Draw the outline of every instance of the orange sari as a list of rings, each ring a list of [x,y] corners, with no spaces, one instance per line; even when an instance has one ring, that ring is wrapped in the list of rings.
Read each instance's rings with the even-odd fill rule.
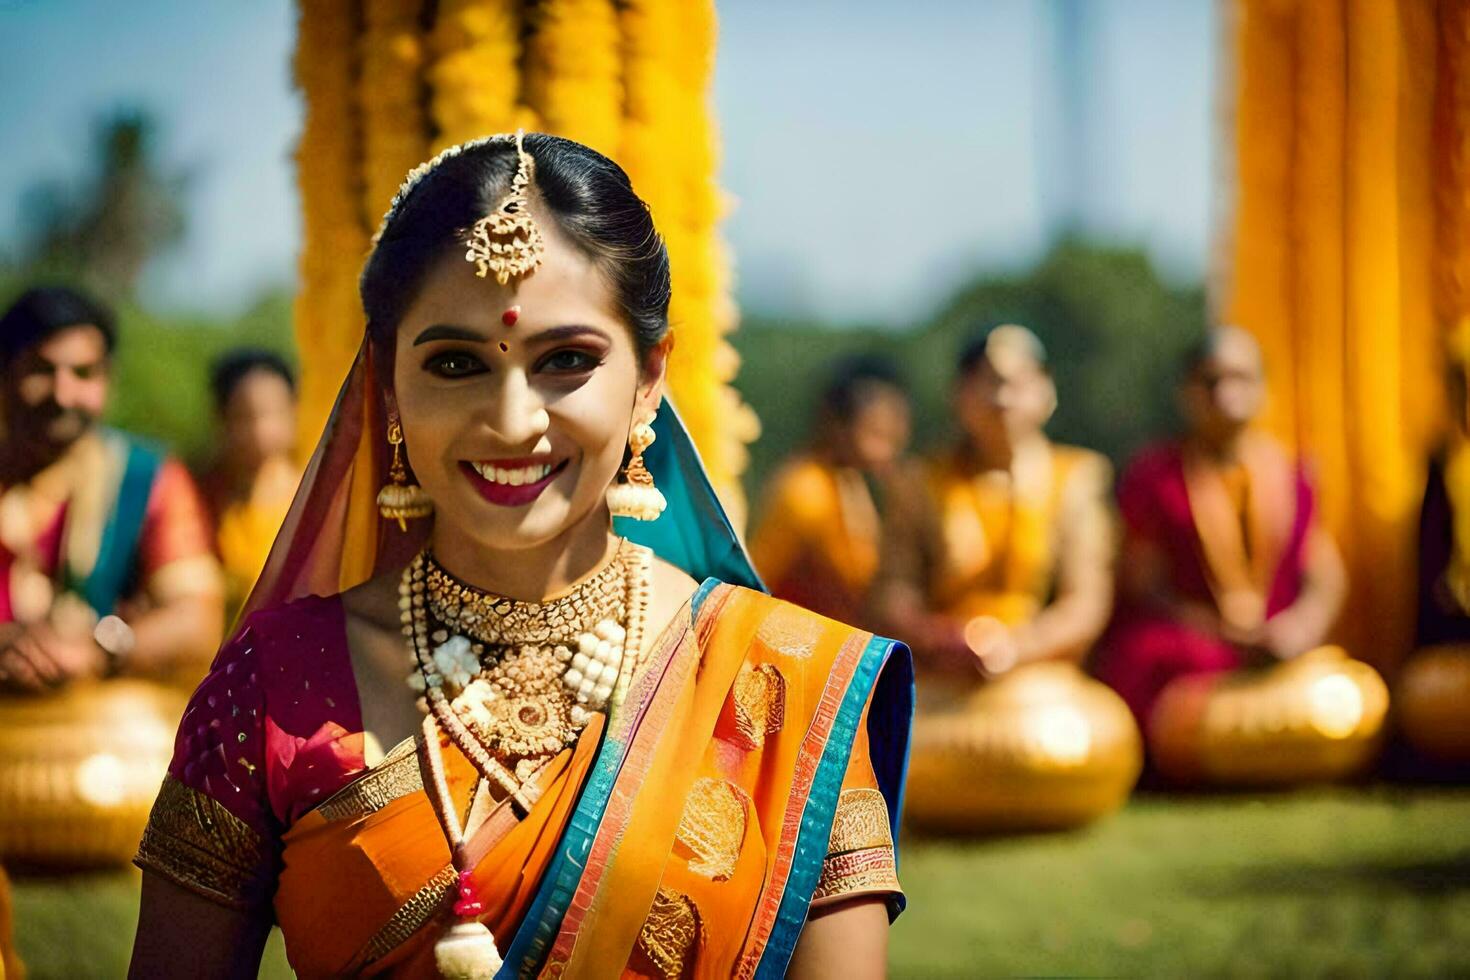
[[[1109,518],[1102,503],[1108,479],[1108,464],[1096,453],[1075,447],[1047,445],[1016,459],[1011,470],[982,470],[960,449],[930,460],[912,477],[913,487],[896,500],[886,539],[884,574],[916,586],[934,610],[961,620],[990,615],[1008,624],[1026,623],[1052,600],[1057,578],[1058,555],[1070,542],[1067,533],[1110,534]]]
[[[773,595],[822,614],[852,623],[865,620],[864,601],[879,564],[881,531],[879,513],[863,475],[855,469],[837,467],[816,458],[808,457],[789,461],[771,481],[761,520],[750,536],[751,557]]]
[[[886,895],[894,915],[902,907],[891,828],[897,823],[912,695],[911,673],[904,648],[750,590],[708,580],[664,632],[635,675],[627,699],[533,777],[535,802],[524,816],[476,797],[474,769],[450,745],[443,752],[456,804],[489,810],[470,843],[484,917],[507,961],[500,976],[780,976],[812,904],[865,893]],[[417,745],[405,741],[371,769],[362,764],[359,714],[321,691],[322,664],[305,670],[301,652],[324,647],[341,623],[339,602],[309,600],[255,615],[216,664],[185,717],[173,766],[138,856],[140,866],[218,902],[276,917],[298,975],[434,976],[433,947],[449,918],[455,882],[448,848],[424,790]]]

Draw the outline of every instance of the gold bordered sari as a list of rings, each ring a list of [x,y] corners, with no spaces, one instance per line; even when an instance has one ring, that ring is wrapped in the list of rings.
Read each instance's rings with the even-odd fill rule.
[[[522,819],[505,806],[489,812],[471,844],[485,918],[506,956],[501,976],[780,976],[784,971],[812,904],[865,893],[885,895],[894,914],[902,907],[892,832],[898,822],[912,700],[912,673],[905,648],[762,594],[675,413],[666,406],[648,465],[671,504],[659,521],[617,529],[706,581],[655,644],[621,707],[591,725],[535,778],[536,802]],[[350,530],[378,525],[368,490],[380,484],[384,460],[374,454],[381,422],[363,350],[252,603],[257,610],[219,657],[181,725],[175,759],[141,848],[138,864],[214,901],[276,917],[300,975],[433,976],[432,946],[451,910],[449,851],[422,788],[417,752],[406,742],[371,769],[364,765],[360,714],[352,691],[340,600],[296,596],[333,593],[412,551],[422,536],[380,534],[369,551]],[[467,809],[474,794],[473,769],[447,746],[452,795]]]

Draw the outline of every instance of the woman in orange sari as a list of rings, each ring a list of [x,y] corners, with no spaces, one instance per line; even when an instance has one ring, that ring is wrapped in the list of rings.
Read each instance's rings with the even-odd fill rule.
[[[669,262],[648,210],[615,163],[588,148],[554,136],[517,134],[457,146],[412,173],[385,220],[361,281],[368,335],[236,636],[221,652],[180,726],[175,757],[137,858],[145,872],[134,976],[253,976],[270,923],[280,924],[291,964],[301,976],[794,976],[882,974],[888,918],[902,908],[894,850],[912,696],[912,674],[904,648],[764,595],[662,388],[668,347]]]
[[[233,622],[265,564],[273,540],[290,507],[302,474],[296,455],[297,434],[295,375],[283,358],[271,351],[243,348],[229,351],[212,365],[211,380],[219,431],[218,452],[198,481],[212,517],[217,550],[224,570],[227,590],[227,621]]]
[[[773,595],[844,622],[865,623],[873,619],[867,607],[868,592],[879,565],[881,538],[881,490],[907,446],[910,432],[910,410],[907,391],[897,367],[884,358],[864,354],[839,363],[828,380],[811,446],[785,463],[771,480],[760,520],[750,535],[750,554]]]

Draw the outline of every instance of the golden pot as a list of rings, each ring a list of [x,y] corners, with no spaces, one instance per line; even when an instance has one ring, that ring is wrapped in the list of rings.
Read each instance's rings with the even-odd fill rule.
[[[13,921],[12,900],[9,881],[3,868],[0,866],[0,980],[12,979],[19,980],[25,973],[15,948]]]
[[[1470,646],[1438,646],[1423,649],[1412,655],[1402,669],[1394,693],[1395,710],[1405,738],[1418,751],[1435,760],[1452,764],[1470,763]]]
[[[1141,767],[1141,739],[1126,705],[1112,691],[1069,663],[1052,662],[1027,665],[985,684],[947,708],[919,715],[915,722],[905,808],[906,822],[917,828],[953,833],[1063,829],[1085,824],[1122,806],[1135,783]]]
[[[48,697],[0,697],[0,860],[16,865],[73,868],[124,864],[131,861],[172,752],[175,729],[186,699],[182,693],[142,681],[121,679],[73,686]]]
[[[1234,786],[1272,786],[1339,780],[1361,773],[1374,761],[1380,746],[1389,699],[1386,685],[1373,667],[1348,657],[1340,647],[1325,646],[1269,668],[1222,675],[1183,677],[1167,686],[1160,696],[1150,720],[1149,744],[1152,761],[1162,774],[1178,782]]]

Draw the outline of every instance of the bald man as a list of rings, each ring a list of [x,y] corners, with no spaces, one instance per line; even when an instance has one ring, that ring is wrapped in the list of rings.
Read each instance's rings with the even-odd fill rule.
[[[886,626],[913,647],[921,675],[920,699],[926,710],[964,692],[978,678],[1003,675],[1032,662],[1060,659],[1081,661],[1105,627],[1112,604],[1113,523],[1107,498],[1112,476],[1106,459],[1090,450],[1053,443],[1044,431],[1058,400],[1044,348],[1033,332],[1019,325],[1003,325],[978,338],[962,352],[953,392],[953,408],[962,435],[955,446],[918,466],[893,494],[875,597]]]
[[[1266,397],[1262,356],[1255,339],[1241,328],[1214,328],[1187,358],[1179,393],[1185,431],[1183,437],[1144,450],[1128,466],[1118,488],[1125,533],[1119,582],[1120,611],[1098,665],[1097,675],[1123,696],[1146,732],[1156,697],[1172,681],[1183,676],[1232,670],[1250,664],[1289,660],[1324,643],[1342,607],[1348,585],[1339,552],[1317,519],[1314,491],[1302,462],[1254,426]]]

